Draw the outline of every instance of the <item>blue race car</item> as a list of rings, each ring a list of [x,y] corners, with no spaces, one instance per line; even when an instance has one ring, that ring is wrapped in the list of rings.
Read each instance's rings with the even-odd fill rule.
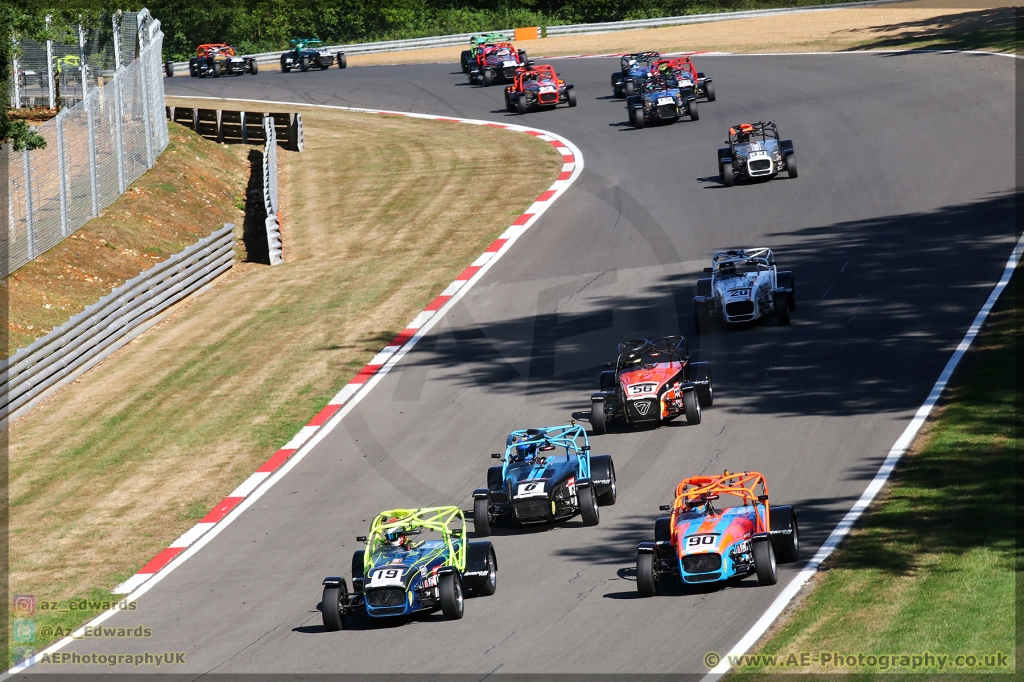
[[[644,128],[647,123],[658,121],[676,122],[684,114],[689,116],[693,122],[699,119],[696,97],[691,87],[679,87],[678,81],[665,78],[659,75],[650,74],[638,82],[639,94],[627,96],[626,105],[630,123],[637,129]]]
[[[642,52],[622,56],[620,60],[620,70],[611,74],[611,83],[614,97],[619,98],[635,94],[638,89],[637,84],[651,72],[652,65],[661,58],[659,52]]]
[[[467,542],[464,514],[458,507],[436,507],[417,509],[394,509],[381,512],[373,521],[368,535],[356,538],[368,546],[354,553],[352,559],[352,594],[342,576],[328,576],[323,582],[322,615],[324,628],[329,631],[342,630],[347,616],[363,613],[374,618],[401,616],[440,608],[446,619],[459,619],[463,617],[464,597],[468,589],[473,595],[488,596],[495,592],[497,564],[494,550],[489,540]],[[414,538],[425,533],[434,533],[434,537],[418,540]],[[460,527],[451,528],[456,521]]]
[[[502,460],[502,465],[488,468],[487,487],[474,490],[474,528],[477,536],[484,537],[490,534],[492,521],[509,518],[513,525],[544,523],[567,519],[579,513],[585,526],[599,524],[598,506],[609,506],[616,502],[615,469],[610,455],[592,456],[585,429],[574,421],[567,425],[513,431],[508,437],[504,454],[492,454],[493,458]]]

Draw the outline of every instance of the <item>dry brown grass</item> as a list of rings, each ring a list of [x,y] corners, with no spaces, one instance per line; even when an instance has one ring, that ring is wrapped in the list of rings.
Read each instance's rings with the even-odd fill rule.
[[[781,15],[590,35],[553,37],[518,43],[533,57],[590,54],[626,53],[649,50],[674,51],[715,51],[741,53],[826,51],[860,49],[867,47],[898,47],[903,44],[915,46],[938,37],[993,29],[993,24],[1012,33],[1014,17],[1012,5],[1004,1],[982,2],[975,0],[918,0],[899,4]],[[353,66],[433,62],[457,62],[464,47],[455,46],[381,54],[349,56],[348,63]],[[1005,50],[1005,40],[994,35],[989,45],[971,45],[972,49],[990,48],[1000,51]],[[985,11],[991,8],[1004,8],[998,12]]]
[[[312,109],[304,111],[307,150],[301,154],[281,152],[286,264],[275,267],[249,266],[224,277],[212,289],[14,423],[10,444],[10,590],[37,594],[39,599],[61,599],[114,587],[190,526],[274,452],[532,202],[557,177],[562,158],[547,144],[525,135],[484,127]]]

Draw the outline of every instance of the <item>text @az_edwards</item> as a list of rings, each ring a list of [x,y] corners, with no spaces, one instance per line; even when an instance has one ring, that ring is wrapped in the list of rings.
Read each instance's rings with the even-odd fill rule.
[[[795,669],[804,668],[853,669],[886,671],[899,670],[922,670],[981,669],[1004,670],[1010,667],[1010,656],[1002,651],[983,654],[939,654],[928,652],[909,654],[883,654],[802,651],[785,654],[746,654],[725,657],[731,668],[782,668]],[[704,664],[710,669],[715,668],[723,658],[716,652],[708,652],[704,657]]]
[[[44,665],[95,665],[112,667],[125,666],[139,667],[143,666],[186,665],[186,652],[166,652],[155,654],[149,652],[130,654],[112,654],[65,652],[43,653],[37,663]]]

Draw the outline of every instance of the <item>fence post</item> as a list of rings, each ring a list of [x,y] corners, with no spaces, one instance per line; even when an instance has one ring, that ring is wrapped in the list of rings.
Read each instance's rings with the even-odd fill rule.
[[[16,109],[20,107],[20,89],[19,66],[17,57],[12,55],[11,64],[13,71],[13,87],[12,108]],[[11,40],[16,54],[17,47],[17,40],[12,36]]]
[[[112,36],[115,62],[115,73],[121,69],[120,36],[120,27],[122,12],[120,9],[113,14],[111,19],[113,32]]]
[[[246,113],[243,109],[241,112],[240,110],[240,115],[241,135],[243,144],[248,144],[248,139],[246,121]]]
[[[49,30],[51,23],[51,16],[47,15],[46,20],[47,37],[46,44],[46,50],[47,54],[46,59],[49,106],[50,110],[56,108],[55,93],[53,78],[54,77],[53,54],[53,42],[49,35]]]
[[[91,197],[91,215],[96,217],[99,213],[99,199],[97,157],[93,103],[88,86],[88,82],[85,46],[85,36],[84,27],[79,23],[79,38],[83,100],[86,112],[88,131],[88,147]]]
[[[66,238],[69,233],[67,171],[64,134],[63,126],[64,116],[59,116],[55,119],[56,133],[56,139],[58,160],[57,165],[60,206],[61,228],[62,238]]]
[[[114,107],[115,129],[115,138],[119,194],[123,194],[126,190],[126,186],[124,162],[123,125],[123,95],[121,83],[123,79],[122,74],[118,69],[113,78]]]
[[[151,125],[152,127],[149,85],[149,74],[143,63],[141,67],[140,82],[141,90],[143,97],[143,107],[144,113],[143,118],[146,148],[147,168],[152,168],[154,164]],[[145,58],[145,56],[140,56],[140,60]]]
[[[31,261],[35,258],[34,229],[34,221],[32,199],[31,166],[29,150],[27,148],[22,152],[23,162],[26,219],[28,252],[28,256]]]

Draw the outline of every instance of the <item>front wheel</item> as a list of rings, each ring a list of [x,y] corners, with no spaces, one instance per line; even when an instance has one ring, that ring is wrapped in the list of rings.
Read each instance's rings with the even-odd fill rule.
[[[461,577],[457,572],[451,572],[441,575],[439,581],[439,586],[441,609],[445,619],[450,620],[462,619],[464,612],[464,604],[463,587]]]
[[[166,77],[173,77],[174,73],[174,67],[173,62],[167,61],[164,66]]]
[[[631,80],[627,80],[624,84],[624,91],[627,96],[631,96],[635,94],[635,82]]]
[[[648,553],[639,553],[637,557],[636,577],[637,590],[640,597],[651,597],[656,595],[656,583],[654,575],[654,557],[653,553]]]
[[[599,402],[592,402],[591,418],[590,419],[592,429],[595,435],[605,435],[607,432],[607,427],[605,419],[605,415],[604,404]]]
[[[290,70],[290,66],[287,59],[286,55],[282,54],[280,58],[280,66],[282,73],[288,73]]]
[[[258,72],[258,62],[254,59],[249,62],[249,71],[251,75],[256,75]]]
[[[699,111],[696,100],[691,100],[688,105],[689,116],[691,121],[695,121],[699,120]]]
[[[734,175],[731,163],[726,163],[721,165],[721,174],[723,185],[726,187],[732,187],[734,184]]]
[[[515,106],[517,114],[521,115],[525,115],[528,111],[528,107],[525,93],[521,93],[516,99]]]
[[[474,530],[477,537],[488,537],[491,533],[489,510],[489,500],[485,498],[476,498],[474,501]]]
[[[795,159],[795,154],[790,153],[785,156],[785,165],[789,178],[797,178],[798,174],[797,167]]]
[[[753,545],[753,556],[758,583],[763,586],[773,585],[777,583],[777,567],[775,554],[772,545],[772,541],[770,540],[758,542]]]
[[[482,72],[482,81],[484,87],[489,87],[492,85],[494,78],[493,72],[489,69],[483,69]]]
[[[213,77],[216,78],[220,77],[221,71],[220,63],[214,60],[212,63],[211,69]]]
[[[684,393],[683,398],[685,416],[688,425],[697,425],[701,423],[701,408],[696,394],[696,390],[691,390]]]
[[[716,96],[714,87],[713,82],[705,82],[705,91],[708,102],[713,102],[716,100]]]
[[[347,58],[345,54],[340,51],[336,56],[339,69],[343,69],[347,68]]]
[[[310,62],[308,56],[303,55],[300,59],[300,72],[307,72],[310,66]]]
[[[596,526],[599,522],[599,511],[596,496],[594,491],[592,484],[584,488],[580,488],[577,494],[579,503],[581,510],[581,517],[584,526]]]
[[[567,92],[567,99],[569,107],[577,107],[577,101],[574,89],[569,89]]]
[[[634,127],[638,129],[643,129],[646,123],[645,116],[643,110],[639,109],[634,109],[633,120]]]
[[[347,602],[347,588],[343,582],[340,586],[324,586],[321,606],[323,625],[326,631],[338,631],[344,628],[344,609]]]

